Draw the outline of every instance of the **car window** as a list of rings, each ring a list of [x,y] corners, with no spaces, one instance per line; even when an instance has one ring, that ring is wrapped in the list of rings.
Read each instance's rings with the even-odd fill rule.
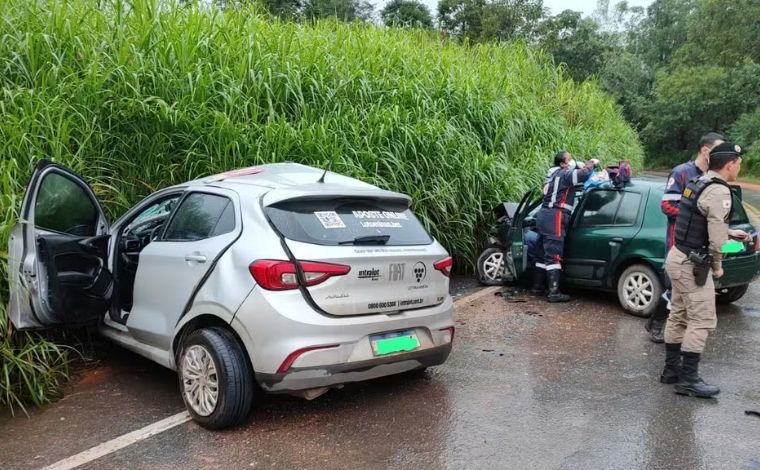
[[[297,241],[321,245],[355,244],[356,240],[366,237],[383,237],[388,239],[382,244],[389,246],[416,245],[429,245],[433,240],[423,226],[411,211],[405,205],[392,201],[347,198],[339,199],[285,201],[266,208],[266,213],[274,225],[286,238]]]
[[[622,200],[618,208],[615,219],[614,224],[623,226],[628,225],[634,225],[639,211],[641,199],[641,195],[637,193],[626,192],[622,194]]]
[[[227,197],[203,193],[194,193],[189,195],[182,201],[170,223],[163,238],[164,240],[183,241],[193,241],[200,240],[230,232],[234,230],[235,222],[232,202]]]
[[[46,175],[40,184],[35,204],[34,220],[35,226],[41,229],[74,235],[87,237],[96,235],[99,212],[97,207],[87,191],[79,184],[66,176],[53,172]]]
[[[585,196],[581,214],[577,226],[591,226],[606,225],[627,226],[635,224],[641,202],[641,195],[638,193],[626,192],[614,190],[596,190],[590,192]]]
[[[743,206],[742,201],[738,194],[736,190],[732,190],[732,196],[733,202],[731,216],[729,222],[730,225],[746,224],[749,223],[749,219],[745,210]]]
[[[131,225],[134,226],[145,220],[164,217],[168,216],[176,205],[181,195],[175,195],[151,205],[144,210],[131,221]]]
[[[583,212],[580,216],[578,226],[613,225],[618,208],[622,199],[623,192],[612,190],[595,190],[588,193],[584,198]]]
[[[217,223],[210,236],[212,237],[228,233],[234,230],[235,226],[234,206],[232,203],[228,203],[224,211],[220,217]]]

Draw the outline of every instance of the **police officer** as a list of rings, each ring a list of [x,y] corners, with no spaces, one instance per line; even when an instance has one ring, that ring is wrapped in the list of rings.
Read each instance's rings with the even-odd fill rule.
[[[730,230],[728,224],[732,209],[732,196],[728,183],[737,179],[741,164],[741,149],[733,143],[723,143],[713,148],[709,155],[709,172],[688,182],[681,199],[675,226],[675,243],[667,257],[665,267],[672,283],[672,306],[664,334],[666,349],[665,367],[660,378],[661,383],[675,383],[675,393],[709,398],[719,393],[719,388],[705,383],[698,375],[698,366],[709,332],[715,328],[717,323],[713,277],[720,278],[723,274],[721,262],[723,244],[730,238],[747,241],[752,237],[742,230]]]
[[[569,296],[560,292],[559,287],[561,272],[561,263],[566,233],[566,226],[573,209],[575,194],[575,185],[582,184],[591,176],[594,166],[600,162],[596,159],[592,159],[582,168],[578,169],[573,163],[572,155],[566,149],[555,154],[554,165],[557,169],[548,177],[544,187],[544,196],[541,208],[536,217],[538,236],[536,247],[536,253],[537,259],[532,291],[537,292],[542,285],[544,277],[548,291],[548,302],[566,302],[570,300]]]
[[[690,180],[707,172],[709,163],[709,153],[716,146],[724,142],[724,137],[720,134],[712,132],[703,136],[698,143],[698,152],[695,160],[680,164],[673,169],[668,178],[665,192],[661,200],[661,209],[667,217],[666,247],[664,255],[666,256],[674,244],[675,224],[678,213],[681,196],[687,184]],[[671,283],[666,273],[664,277],[666,292],[662,295],[668,306],[664,309],[656,309],[645,325],[646,329],[649,333],[650,340],[656,343],[662,343],[665,325],[671,305]]]

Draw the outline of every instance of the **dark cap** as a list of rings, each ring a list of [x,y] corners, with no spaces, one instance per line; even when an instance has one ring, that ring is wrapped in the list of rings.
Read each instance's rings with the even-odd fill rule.
[[[732,158],[740,157],[742,151],[741,147],[733,143],[729,142],[725,142],[713,148],[710,152],[710,157],[734,157]]]
[[[715,171],[722,169],[727,163],[737,160],[741,157],[741,147],[731,142],[725,142],[713,148],[710,153],[709,164],[709,169]]]

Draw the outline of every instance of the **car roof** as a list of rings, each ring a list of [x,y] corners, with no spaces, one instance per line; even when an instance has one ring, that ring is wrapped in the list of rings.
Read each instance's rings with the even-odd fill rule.
[[[407,195],[386,190],[359,180],[322,169],[296,163],[287,162],[268,164],[239,169],[202,178],[186,183],[186,186],[196,187],[212,185],[260,195],[267,193],[265,206],[279,201],[301,197],[318,196],[325,197],[351,195],[361,195],[369,197],[378,197],[402,200],[409,204],[411,200]],[[320,182],[323,174],[325,178]]]
[[[655,177],[644,176],[639,178],[634,178],[623,186],[621,187],[611,187],[591,188],[594,189],[616,189],[631,190],[643,192],[650,190],[656,190],[662,192],[665,190],[665,182],[663,179]]]

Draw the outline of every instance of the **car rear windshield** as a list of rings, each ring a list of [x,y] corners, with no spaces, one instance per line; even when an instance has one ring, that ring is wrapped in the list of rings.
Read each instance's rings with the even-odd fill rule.
[[[389,201],[346,199],[331,199],[327,200],[295,200],[278,203],[266,208],[266,213],[273,224],[286,238],[296,241],[322,245],[350,245],[373,244],[392,246],[415,245],[426,245],[432,243],[432,238],[411,211],[404,205]]]

